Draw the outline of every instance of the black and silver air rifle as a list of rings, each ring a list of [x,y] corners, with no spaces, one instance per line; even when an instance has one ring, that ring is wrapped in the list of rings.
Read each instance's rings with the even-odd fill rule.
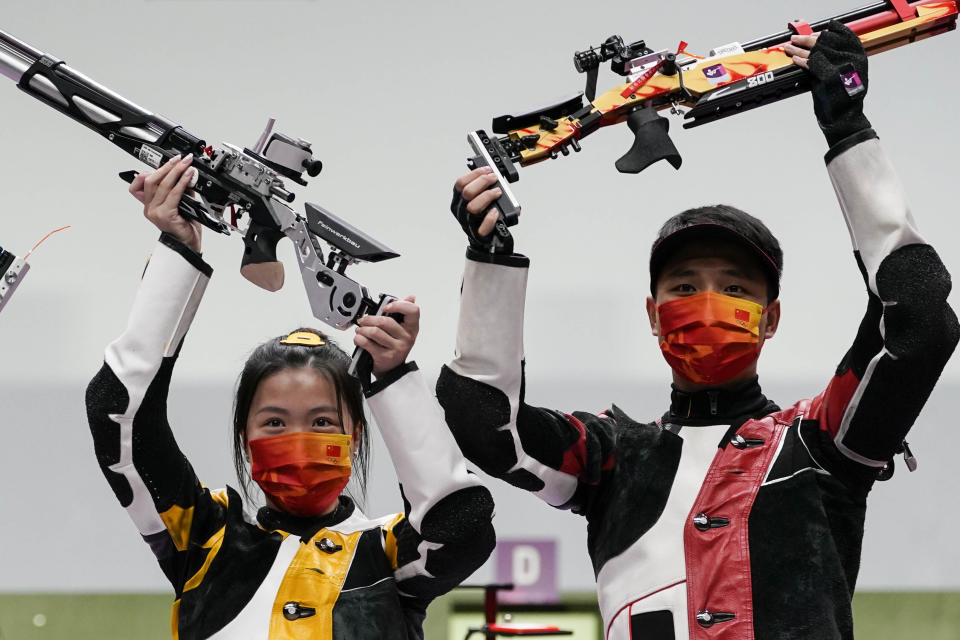
[[[304,172],[311,177],[318,176],[323,164],[314,158],[309,142],[274,132],[272,118],[252,149],[224,143],[217,149],[165,117],[149,112],[53,58],[0,30],[0,73],[17,83],[20,89],[103,136],[115,145],[155,169],[174,156],[192,154],[196,171],[190,195],[185,195],[179,206],[180,213],[222,234],[241,233],[245,243],[240,272],[253,283],[273,292],[283,285],[283,267],[276,257],[276,245],[283,236],[292,240],[313,316],[331,326],[344,330],[365,314],[379,315],[393,296],[370,294],[365,287],[345,275],[346,267],[358,262],[377,262],[399,256],[394,251],[321,207],[307,202],[302,216],[288,205],[295,197],[285,184],[286,179],[305,186]],[[354,352],[351,374],[369,367],[369,356],[359,349]],[[120,177],[131,181],[136,172],[123,172]],[[320,243],[327,245],[326,259]]]

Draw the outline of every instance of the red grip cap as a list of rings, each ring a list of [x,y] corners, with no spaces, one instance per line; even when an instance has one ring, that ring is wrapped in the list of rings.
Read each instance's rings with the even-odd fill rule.
[[[792,31],[797,35],[812,35],[812,30],[809,24],[805,21],[797,19],[788,23],[788,28]]]

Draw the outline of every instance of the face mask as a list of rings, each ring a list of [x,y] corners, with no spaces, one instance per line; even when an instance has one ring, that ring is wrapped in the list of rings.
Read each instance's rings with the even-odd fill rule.
[[[658,306],[661,337],[660,348],[669,365],[682,377],[697,384],[714,384],[728,381],[757,359],[760,351],[759,324],[764,308],[753,302],[711,292],[705,292],[665,302]]]
[[[288,434],[254,439],[249,441],[251,457],[251,475],[263,491],[283,510],[298,516],[313,516],[321,514],[332,505],[348,482],[351,474],[351,436],[343,434],[333,434],[306,432],[296,432]]]

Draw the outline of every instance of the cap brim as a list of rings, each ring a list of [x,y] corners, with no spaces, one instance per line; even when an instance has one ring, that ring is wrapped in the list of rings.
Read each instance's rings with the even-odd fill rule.
[[[770,299],[776,299],[779,294],[780,271],[771,257],[756,244],[735,230],[718,223],[699,223],[682,228],[660,239],[653,247],[650,258],[651,293],[655,295],[655,284],[667,260],[684,245],[696,240],[724,240],[739,244],[755,257],[767,277],[772,289]]]

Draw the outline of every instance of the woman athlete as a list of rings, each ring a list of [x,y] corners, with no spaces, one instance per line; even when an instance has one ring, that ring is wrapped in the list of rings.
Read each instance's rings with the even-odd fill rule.
[[[485,561],[494,545],[492,496],[466,468],[440,409],[414,363],[405,361],[418,333],[419,310],[412,298],[394,302],[385,310],[405,316],[402,324],[387,316],[361,318],[354,342],[372,355],[375,380],[367,389],[346,373],[349,356],[322,333],[306,328],[267,341],[255,349],[242,371],[236,394],[232,448],[242,490],[251,476],[267,499],[253,523],[246,520],[240,494],[229,487],[214,491],[203,486],[175,440],[166,416],[167,394],[173,367],[213,269],[200,257],[201,225],[178,215],[177,205],[193,174],[189,158],[176,158],[152,174],[138,176],[129,189],[144,205],[144,216],[163,232],[143,276],[125,332],[106,348],[104,365],[87,390],[88,415],[100,468],[174,587],[173,638],[381,640],[423,638],[422,624],[429,601],[461,582]],[[365,483],[368,434],[364,395],[392,457],[404,500],[404,512],[374,519],[365,516],[351,498],[341,493],[356,468],[360,487]]]

